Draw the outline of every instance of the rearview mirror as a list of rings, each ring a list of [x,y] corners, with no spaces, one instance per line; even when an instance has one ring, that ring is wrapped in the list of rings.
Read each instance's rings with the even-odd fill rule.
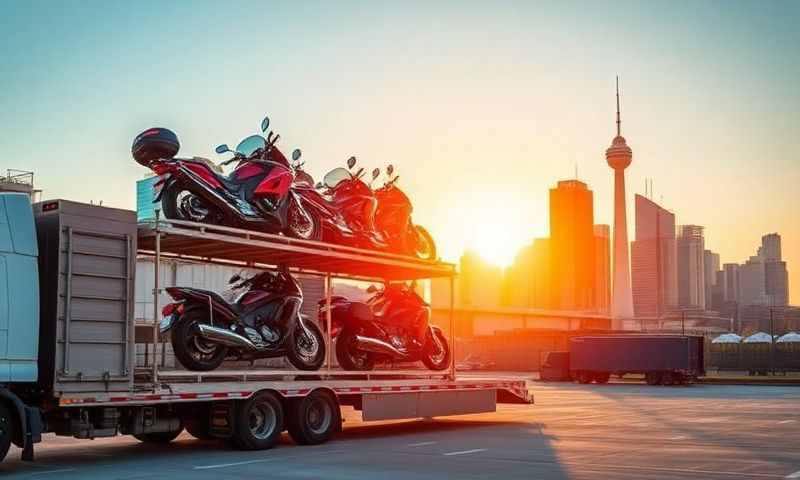
[[[222,154],[230,151],[230,150],[227,144],[221,144],[215,148],[215,152],[218,154]]]
[[[387,176],[391,177],[394,171],[394,169],[393,165],[389,164],[386,170]]]
[[[366,291],[368,293],[374,293],[378,291],[377,287],[374,286],[376,285],[369,285],[369,286]]]
[[[372,176],[373,180],[377,178],[379,176],[380,172],[381,171],[377,168],[375,168],[372,172]]]
[[[355,166],[356,162],[356,158],[353,156],[351,156],[347,161],[347,163],[348,169],[352,169]]]
[[[295,149],[292,153],[292,160],[295,161],[299,160],[302,154],[300,149]]]
[[[232,284],[238,282],[242,279],[240,275],[237,273],[230,277],[229,282],[227,283]]]
[[[262,132],[266,132],[269,127],[270,123],[269,117],[267,117],[265,116],[261,123],[261,128]]]

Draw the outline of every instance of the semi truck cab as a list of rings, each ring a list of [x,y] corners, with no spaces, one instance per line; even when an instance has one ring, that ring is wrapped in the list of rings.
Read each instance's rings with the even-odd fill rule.
[[[23,449],[23,459],[32,459],[31,444],[40,439],[41,416],[38,409],[27,407],[13,391],[32,387],[38,379],[39,305],[38,250],[34,218],[30,199],[25,193],[5,193],[0,196],[0,458],[4,458],[12,442]]]

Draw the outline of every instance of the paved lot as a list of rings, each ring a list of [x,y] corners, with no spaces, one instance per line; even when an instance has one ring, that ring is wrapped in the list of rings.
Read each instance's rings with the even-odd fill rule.
[[[37,463],[18,462],[19,451],[14,450],[0,469],[3,478],[114,479],[234,479],[271,478],[294,479],[388,479],[495,478],[511,479],[600,478],[628,479],[673,478],[709,479],[722,478],[800,478],[800,387],[704,386],[666,388],[619,384],[585,386],[537,383],[534,388],[537,404],[532,406],[503,405],[497,413],[423,422],[362,424],[355,412],[349,412],[345,430],[335,441],[317,447],[296,447],[287,437],[277,449],[259,452],[239,452],[212,442],[200,442],[185,434],[166,449],[143,445],[128,437],[82,441],[49,437],[37,449]]]

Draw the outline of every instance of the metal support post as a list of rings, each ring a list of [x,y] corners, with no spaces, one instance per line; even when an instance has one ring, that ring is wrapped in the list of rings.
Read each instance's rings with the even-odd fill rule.
[[[450,380],[455,380],[456,376],[455,368],[456,358],[455,326],[454,307],[454,276],[450,276],[450,301],[449,316],[450,344],[451,356],[450,363],[451,361],[450,370]]]
[[[774,359],[774,347],[775,341],[774,328],[773,313],[773,309],[771,306],[769,309],[770,333],[770,369],[771,375],[775,376]]]
[[[332,286],[332,278],[330,274],[326,274],[325,279],[325,290],[326,312],[326,339],[325,337],[326,345],[326,358],[325,360],[327,372],[330,374],[332,366],[331,363],[333,346],[331,333],[332,329],[332,315],[331,308]]]
[[[154,269],[153,307],[153,347],[152,378],[154,392],[158,387],[158,371],[157,350],[159,331],[159,323],[158,319],[160,311],[159,306],[160,284],[159,278],[160,268],[161,246],[160,247],[161,234],[159,226],[160,209],[155,209],[155,246]]]

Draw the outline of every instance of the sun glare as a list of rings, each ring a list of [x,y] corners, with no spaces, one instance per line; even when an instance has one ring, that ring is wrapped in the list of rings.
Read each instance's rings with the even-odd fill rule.
[[[476,213],[476,218],[482,219],[479,227],[474,229],[471,237],[467,241],[467,248],[475,251],[486,261],[498,266],[507,267],[512,264],[515,257],[519,250],[532,241],[530,233],[523,232],[519,214],[510,209],[488,209],[484,212]]]

